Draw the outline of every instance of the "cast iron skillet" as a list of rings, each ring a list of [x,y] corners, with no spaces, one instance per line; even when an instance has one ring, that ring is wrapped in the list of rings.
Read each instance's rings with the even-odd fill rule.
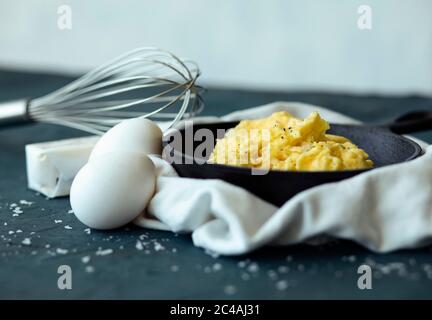
[[[276,205],[280,206],[296,194],[306,189],[326,183],[339,181],[372,169],[341,171],[300,172],[296,171],[279,171],[273,170],[264,175],[253,175],[250,168],[211,164],[202,164],[193,157],[193,151],[202,141],[193,141],[193,148],[187,154],[181,151],[185,149],[185,129],[180,131],[183,144],[181,149],[177,146],[173,146],[168,140],[164,143],[171,157],[174,161],[173,166],[180,176],[185,177],[207,179],[221,179],[246,189],[265,200]],[[417,143],[400,135],[404,134],[432,129],[432,112],[412,112],[398,118],[392,123],[380,126],[362,125],[344,125],[332,124],[329,133],[344,136],[366,151],[374,162],[374,168],[412,160],[422,154],[422,149]],[[193,133],[202,128],[206,128],[212,131],[215,138],[217,129],[227,129],[236,126],[238,122],[199,124],[193,125],[192,131]],[[205,157],[211,155],[206,153]]]

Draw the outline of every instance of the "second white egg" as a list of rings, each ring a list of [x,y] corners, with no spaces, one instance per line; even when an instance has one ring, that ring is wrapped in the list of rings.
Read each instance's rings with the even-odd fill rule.
[[[144,118],[134,118],[132,119],[124,120],[106,132],[99,140],[92,151],[89,160],[90,161],[101,155],[115,151],[127,151],[142,152],[145,154],[156,154],[160,155],[162,150],[162,132],[158,125],[152,121]]]
[[[70,198],[71,205],[77,218],[87,226],[97,229],[111,229],[123,226],[131,221],[145,209],[155,190],[156,178],[155,167],[152,161],[143,153],[124,151],[104,154],[87,163],[79,172],[75,178],[71,187]]]

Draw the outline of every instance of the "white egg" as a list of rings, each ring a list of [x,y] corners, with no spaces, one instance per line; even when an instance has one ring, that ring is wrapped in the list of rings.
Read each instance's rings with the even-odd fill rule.
[[[111,229],[123,226],[133,220],[145,209],[155,190],[156,178],[155,167],[152,161],[143,153],[124,151],[107,153],[88,162],[79,172],[76,176],[71,187],[70,200],[72,208],[77,218],[87,226],[96,229]]]
[[[114,151],[131,151],[142,152],[145,154],[156,154],[160,155],[162,151],[162,132],[158,125],[152,121],[144,118],[134,118],[132,119],[124,120],[106,132],[99,140],[92,151],[88,161],[90,161],[103,154]]]

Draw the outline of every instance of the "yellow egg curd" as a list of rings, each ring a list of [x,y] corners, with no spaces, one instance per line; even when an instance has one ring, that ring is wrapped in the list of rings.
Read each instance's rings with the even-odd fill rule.
[[[348,170],[372,168],[373,162],[365,151],[359,148],[348,139],[344,137],[325,133],[330,127],[328,122],[321,118],[317,112],[313,112],[306,119],[299,119],[284,111],[274,113],[266,118],[254,120],[243,120],[234,128],[228,130],[223,139],[218,139],[215,147],[207,162],[219,164],[277,170],[308,171],[325,171]]]

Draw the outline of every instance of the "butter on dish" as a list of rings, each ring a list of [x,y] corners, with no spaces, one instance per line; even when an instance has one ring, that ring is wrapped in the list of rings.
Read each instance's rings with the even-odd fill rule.
[[[366,169],[373,167],[373,162],[365,151],[361,149],[348,139],[344,137],[325,133],[330,129],[329,123],[316,112],[311,113],[306,119],[299,119],[286,112],[276,112],[266,118],[254,120],[243,120],[235,128],[228,130],[223,139],[219,139],[208,161],[209,163],[278,170],[303,171],[328,171]]]

